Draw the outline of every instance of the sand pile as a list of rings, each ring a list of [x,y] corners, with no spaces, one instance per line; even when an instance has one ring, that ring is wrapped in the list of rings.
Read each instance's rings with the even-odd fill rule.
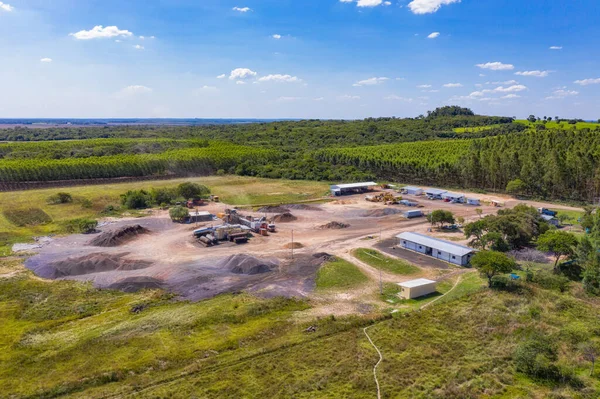
[[[292,204],[286,206],[291,210],[297,210],[316,211],[322,211],[322,209],[316,206],[309,205],[303,204]]]
[[[280,206],[266,206],[258,209],[257,211],[263,213],[288,213],[291,211],[290,210],[284,207]]]
[[[391,208],[382,208],[384,209],[379,209],[367,211],[362,214],[361,216],[366,217],[383,217],[397,214],[402,213],[402,210]]]
[[[144,269],[151,266],[152,262],[146,261],[123,259],[128,253],[116,254],[109,254],[97,253],[79,257],[66,259],[50,263],[35,271],[37,274],[45,278],[55,279],[64,277],[84,275],[93,273],[113,271],[124,271]]]
[[[351,200],[338,200],[331,202],[331,204],[336,205],[348,205],[355,204],[358,202]]]
[[[284,245],[284,248],[287,249],[299,249],[304,247],[304,245],[298,242],[295,242],[291,243],[291,242],[289,243]]]
[[[145,234],[149,233],[149,230],[139,225],[135,225],[133,226],[127,226],[114,231],[105,232],[96,237],[89,242],[89,245],[93,246],[102,247],[114,247],[119,246],[133,239],[141,234]]]
[[[110,285],[106,288],[127,292],[136,292],[143,289],[164,289],[165,285],[162,281],[152,277],[146,276],[137,276],[133,277],[128,277],[120,280]]]
[[[236,274],[253,275],[271,272],[271,271],[277,267],[276,263],[259,259],[249,255],[237,254],[226,258],[220,262],[219,261],[218,267],[222,269],[227,270],[232,273]]]
[[[282,214],[278,215],[277,215],[273,218],[273,222],[281,223],[292,222],[297,220],[297,217],[288,212]]]
[[[350,227],[350,225],[344,223],[333,221],[319,227],[317,228],[322,229],[344,229]]]
[[[325,252],[319,252],[321,253],[316,253],[312,255],[315,258],[323,261],[324,262],[329,261],[333,261],[336,259],[334,255],[329,254]]]

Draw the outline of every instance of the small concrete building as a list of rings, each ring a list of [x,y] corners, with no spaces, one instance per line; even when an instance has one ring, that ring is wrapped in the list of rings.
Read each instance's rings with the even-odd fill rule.
[[[406,186],[401,189],[401,191],[403,194],[414,195],[423,195],[424,191],[423,189],[416,187],[410,186]]]
[[[190,210],[188,214],[187,222],[190,223],[203,222],[212,221],[215,217],[210,213],[206,211],[196,211]]]
[[[462,266],[468,265],[475,250],[471,248],[451,242],[417,233],[409,232],[405,232],[396,236],[398,239],[398,244],[403,248],[417,252],[451,263]]]
[[[478,206],[482,204],[478,198],[467,198],[466,202],[468,206],[469,205]]]
[[[408,210],[403,213],[403,215],[408,219],[410,219],[424,216],[422,211],[420,210]]]
[[[436,199],[440,200],[442,199],[442,195],[448,191],[444,190],[432,188],[430,188],[432,189],[427,189],[426,188],[425,193],[429,199]]]
[[[421,278],[397,284],[400,286],[400,291],[399,296],[404,299],[411,299],[420,297],[431,294],[436,292],[436,281]]]
[[[465,201],[465,195],[463,194],[456,193],[450,192],[446,192],[442,194],[442,199],[449,202],[458,203],[464,203]]]
[[[331,194],[334,196],[339,196],[343,195],[352,194],[363,193],[371,190],[378,185],[374,182],[363,182],[361,183],[355,183],[345,184],[331,185],[330,188]]]

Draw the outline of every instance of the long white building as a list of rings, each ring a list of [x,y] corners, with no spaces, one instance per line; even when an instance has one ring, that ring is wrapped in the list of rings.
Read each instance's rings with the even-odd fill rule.
[[[451,242],[417,233],[409,232],[405,232],[396,236],[401,247],[417,252],[451,263],[462,266],[468,265],[472,256],[476,251],[471,248]]]

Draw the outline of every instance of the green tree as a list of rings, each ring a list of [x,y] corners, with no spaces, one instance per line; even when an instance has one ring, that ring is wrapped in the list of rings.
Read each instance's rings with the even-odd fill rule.
[[[527,188],[527,185],[520,179],[515,179],[508,182],[506,188],[506,192],[511,194],[520,195],[521,195],[526,192]]]
[[[481,251],[474,255],[471,260],[471,265],[477,269],[478,269],[482,276],[486,277],[488,280],[488,285],[491,289],[492,283],[492,279],[495,275],[510,273],[517,267],[515,260],[500,252],[494,251]]]
[[[64,192],[59,192],[47,198],[47,203],[53,205],[69,203],[73,202],[73,198],[72,198],[71,194]]]
[[[529,116],[527,119],[529,122],[534,123],[538,120],[537,119],[534,114],[530,115]]]
[[[182,222],[188,217],[189,213],[188,209],[185,208],[181,206],[175,206],[169,210],[169,214],[172,220],[172,221],[181,223]]]
[[[206,186],[189,182],[180,184],[177,188],[177,193],[182,197],[186,199],[190,199],[197,198],[210,194],[210,190]]]
[[[144,209],[150,207],[152,203],[152,199],[150,194],[144,190],[131,190],[126,193],[121,195],[121,201],[124,206],[129,209]]]
[[[441,210],[436,210],[427,215],[427,220],[433,225],[431,226],[438,225],[442,226],[445,224],[454,224],[455,220],[454,216],[451,211]]]
[[[555,261],[553,269],[555,274],[559,274],[558,263],[563,256],[572,256],[575,252],[578,242],[577,238],[572,234],[567,232],[555,230],[551,230],[539,236],[537,243],[537,247],[539,250],[552,253],[555,257]]]

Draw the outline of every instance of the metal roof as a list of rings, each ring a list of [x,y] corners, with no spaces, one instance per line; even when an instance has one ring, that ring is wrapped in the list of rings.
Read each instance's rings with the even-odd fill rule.
[[[541,218],[542,218],[547,221],[557,220],[557,218],[549,215],[542,214],[541,216],[540,214]]]
[[[418,287],[431,284],[434,283],[434,284],[437,282],[432,280],[421,278],[417,279],[408,281],[402,283],[398,283],[398,285],[404,288],[411,288]]]
[[[446,190],[437,189],[433,188],[429,189],[426,189],[425,192],[427,194],[435,195],[439,195],[443,194],[447,192]]]
[[[198,211],[190,210],[189,212],[189,216],[211,216],[213,215],[209,212],[205,211]]]
[[[424,190],[418,187],[410,186],[405,186],[401,189],[405,190],[409,190],[418,191],[418,190],[422,191]]]
[[[331,186],[331,189],[336,189],[355,188],[359,188],[366,187],[377,186],[377,183],[373,182],[362,182],[360,183],[340,184]]]
[[[432,237],[417,233],[409,232],[405,232],[395,236],[398,238],[404,240],[413,242],[431,248],[449,253],[453,255],[463,256],[476,251],[472,248],[468,247],[451,242]]]
[[[456,198],[462,198],[466,196],[464,194],[449,192],[444,192],[446,193],[442,194],[443,197]]]

